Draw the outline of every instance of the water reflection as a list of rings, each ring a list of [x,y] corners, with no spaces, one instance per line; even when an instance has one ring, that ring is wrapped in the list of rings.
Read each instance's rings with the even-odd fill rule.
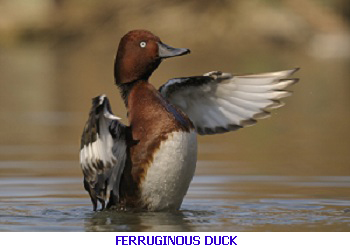
[[[135,232],[142,231],[153,232],[158,231],[156,232],[167,231],[171,232],[184,231],[188,232],[190,231],[194,231],[189,224],[191,223],[187,220],[186,221],[186,216],[181,211],[171,212],[156,212],[152,213],[146,212],[121,212],[106,211],[94,213],[87,217],[84,221],[84,225],[85,231],[120,231],[124,232],[128,231]]]

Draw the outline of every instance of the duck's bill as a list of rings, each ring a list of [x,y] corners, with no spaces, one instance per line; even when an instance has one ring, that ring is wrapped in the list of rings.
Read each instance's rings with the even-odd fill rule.
[[[174,48],[163,43],[159,42],[158,45],[158,53],[159,57],[163,59],[163,58],[167,58],[172,57],[184,55],[190,53],[190,50],[185,48]]]

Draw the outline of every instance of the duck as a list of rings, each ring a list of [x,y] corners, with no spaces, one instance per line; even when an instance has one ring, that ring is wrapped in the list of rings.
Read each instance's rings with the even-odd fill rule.
[[[299,68],[274,72],[254,74],[235,74],[218,71],[212,71],[202,75],[176,78],[171,79],[157,89],[149,82],[149,78],[164,59],[190,54],[190,49],[172,47],[162,42],[159,37],[146,30],[132,30],[121,38],[114,63],[114,79],[127,110],[128,125],[123,124],[117,116],[112,113],[110,102],[106,95],[100,95],[92,99],[92,106],[81,137],[80,164],[84,178],[83,184],[91,199],[94,211],[100,206],[100,210],[108,209],[125,210],[137,209],[148,211],[168,211],[179,210],[195,173],[197,158],[197,135],[209,135],[226,133],[256,124],[257,120],[268,117],[272,110],[285,105],[281,99],[292,94],[286,88],[297,82],[298,78],[290,78]]]

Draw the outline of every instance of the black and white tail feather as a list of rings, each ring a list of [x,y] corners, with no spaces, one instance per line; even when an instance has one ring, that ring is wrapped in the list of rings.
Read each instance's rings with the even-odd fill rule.
[[[126,133],[127,127],[120,122],[119,118],[112,114],[108,98],[104,95],[103,95],[93,98],[91,110],[81,138],[80,162],[84,177],[84,186],[90,195],[94,211],[97,209],[97,201],[101,202],[101,209],[105,209],[105,203],[108,197],[111,202],[118,202],[119,194],[119,186],[122,173],[125,165],[126,157]]]
[[[171,79],[159,89],[161,95],[188,115],[196,128],[197,132],[201,135],[222,133],[235,130],[247,126],[255,124],[258,119],[267,118],[270,114],[270,110],[285,105],[280,99],[288,96],[292,93],[284,89],[298,81],[298,79],[289,77],[299,69],[295,69],[276,72],[246,75],[234,75],[217,71],[210,72],[201,76],[178,78]]]

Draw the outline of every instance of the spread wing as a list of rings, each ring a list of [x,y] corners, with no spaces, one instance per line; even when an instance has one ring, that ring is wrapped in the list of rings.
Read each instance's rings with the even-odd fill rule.
[[[106,200],[110,193],[111,198],[118,199],[119,195],[119,188],[120,180],[125,164],[127,154],[126,151],[126,132],[128,128],[120,122],[118,117],[114,116],[111,111],[109,101],[104,94],[93,99],[93,104],[81,138],[80,162],[84,177],[84,188],[88,191],[95,211],[97,207],[97,199],[101,204],[104,210]]]
[[[292,92],[284,90],[289,86],[297,82],[297,78],[288,78],[299,69],[295,69],[276,72],[246,75],[233,75],[229,73],[224,73],[216,71],[207,73],[202,76],[196,76],[192,77],[171,79],[159,89],[160,93],[173,104],[177,106],[187,114],[195,126],[198,133],[202,135],[211,134],[222,133],[234,130],[250,125],[255,124],[257,119],[261,119],[266,117],[270,114],[269,110],[280,107],[284,104],[279,99],[289,96]]]

